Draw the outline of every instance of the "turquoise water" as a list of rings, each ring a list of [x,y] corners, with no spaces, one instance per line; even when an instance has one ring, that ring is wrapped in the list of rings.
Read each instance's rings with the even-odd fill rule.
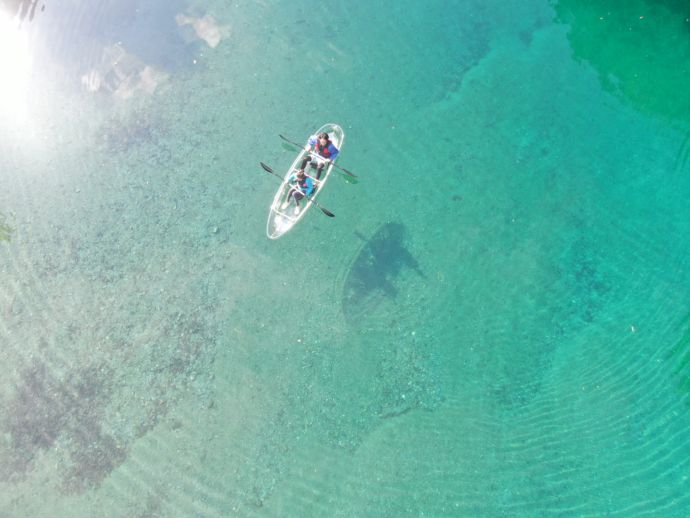
[[[389,2],[362,5],[267,1],[149,3],[130,1],[46,3],[22,23],[22,37],[0,40],[6,80],[2,90],[0,181],[0,514],[10,516],[684,516],[689,505],[690,267],[690,122],[683,88],[690,40],[682,4],[646,1],[620,7],[614,2]],[[277,134],[300,141],[324,122],[338,122],[347,134],[339,164],[359,175],[356,184],[336,174],[318,199],[336,218],[312,210],[296,229],[276,242],[265,238],[265,222],[277,180],[261,170],[259,160],[282,172],[296,153]]]

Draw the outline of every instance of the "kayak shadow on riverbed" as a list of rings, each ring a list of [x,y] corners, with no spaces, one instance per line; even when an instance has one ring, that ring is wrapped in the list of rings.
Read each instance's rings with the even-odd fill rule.
[[[369,240],[358,232],[355,234],[365,242],[351,264],[343,285],[342,304],[343,312],[348,319],[357,317],[373,309],[380,301],[382,297],[393,298],[398,294],[394,283],[399,277],[404,268],[411,269],[425,279],[424,273],[420,269],[417,261],[405,246],[405,238],[406,230],[403,224],[396,222],[391,222],[381,225]]]

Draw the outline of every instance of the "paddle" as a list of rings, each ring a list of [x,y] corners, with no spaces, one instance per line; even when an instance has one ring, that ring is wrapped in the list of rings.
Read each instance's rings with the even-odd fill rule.
[[[311,203],[317,206],[323,213],[329,217],[336,217],[333,213],[323,207],[313,199],[313,197],[305,194],[305,197],[309,199]],[[268,166],[262,162],[260,162],[261,167],[267,172],[275,176],[282,181],[284,179],[274,172],[273,169]]]
[[[357,177],[357,175],[356,175],[344,168],[333,162],[331,162],[333,166],[341,170],[347,174],[352,177]],[[299,148],[303,148],[303,146],[292,141],[283,136],[284,135],[279,134],[280,138],[293,145]]]

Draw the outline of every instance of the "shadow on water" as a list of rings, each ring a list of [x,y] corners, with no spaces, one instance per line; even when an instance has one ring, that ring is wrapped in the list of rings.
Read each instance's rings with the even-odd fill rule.
[[[358,233],[357,234],[365,243],[352,263],[344,283],[342,301],[342,306],[346,317],[354,317],[372,309],[382,297],[393,298],[398,294],[394,282],[400,275],[404,268],[412,269],[421,276],[425,277],[416,260],[405,246],[405,228],[403,224],[395,222],[389,222],[381,226],[369,239]]]

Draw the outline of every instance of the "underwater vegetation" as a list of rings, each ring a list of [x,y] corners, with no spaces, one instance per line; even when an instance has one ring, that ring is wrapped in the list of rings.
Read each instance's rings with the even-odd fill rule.
[[[79,492],[97,485],[126,458],[126,447],[105,431],[101,424],[105,406],[110,399],[112,375],[107,369],[95,367],[74,371],[64,378],[57,377],[42,361],[23,371],[17,392],[8,400],[3,401],[5,412],[0,428],[9,442],[10,448],[3,453],[0,480],[15,481],[26,476],[41,453],[52,448],[60,441],[69,453],[69,464],[62,481],[63,489],[67,492]]]
[[[690,122],[690,97],[680,93],[690,91],[690,8],[686,1],[672,0],[633,0],[626,2],[575,0],[559,0],[555,5],[557,20],[569,26],[568,36],[575,58],[586,62],[596,70],[603,88],[632,105],[636,109],[646,113],[662,116],[667,119],[686,123]]]
[[[7,222],[6,217],[0,212],[0,241],[10,241],[12,234],[14,230]]]
[[[18,484],[39,472],[46,460],[54,467],[58,490],[63,494],[79,494],[100,486],[109,475],[127,459],[132,444],[160,424],[178,399],[192,387],[207,387],[205,376],[213,360],[213,338],[202,313],[177,314],[160,317],[160,333],[144,344],[134,345],[126,334],[114,337],[109,353],[95,361],[87,356],[80,361],[72,361],[69,367],[58,367],[53,361],[37,357],[18,371],[18,380],[0,394],[0,482]],[[92,334],[89,325],[68,325],[63,336],[59,334],[52,339],[74,342]],[[210,408],[208,392],[199,388],[198,397]],[[43,340],[41,348],[49,347],[48,340]]]

